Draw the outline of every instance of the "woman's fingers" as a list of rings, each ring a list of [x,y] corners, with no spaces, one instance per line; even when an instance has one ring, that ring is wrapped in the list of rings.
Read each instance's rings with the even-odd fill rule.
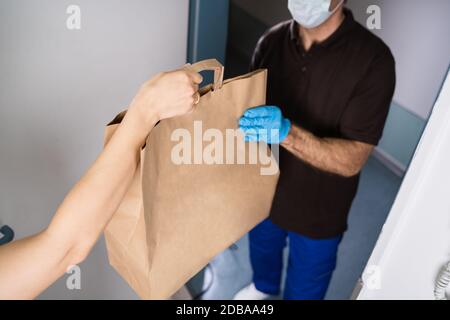
[[[188,69],[184,69],[184,70],[194,83],[198,85],[199,84],[203,81],[203,77],[198,73],[194,71]]]
[[[192,92],[194,92],[190,95],[193,97],[193,104],[194,106],[198,104],[200,100],[199,86],[199,84],[195,81],[201,81],[198,83],[201,83],[202,79],[200,75],[198,74],[196,74],[200,76],[200,78],[196,77],[195,79],[195,72],[194,74],[190,74],[191,79],[193,82],[191,85]]]
[[[197,93],[199,90],[199,85],[198,84],[194,84],[192,87],[194,91],[194,93]]]
[[[198,73],[188,69],[180,69],[174,71],[161,73],[145,83],[133,100],[131,106],[136,106],[142,113],[153,117],[152,115],[156,113],[157,118],[160,120],[182,115],[192,111],[195,105],[199,103],[200,99],[199,88],[199,84],[203,81],[203,77]]]
[[[196,92],[194,95],[194,100],[193,104],[196,105],[198,104],[200,100],[200,96],[199,92]]]

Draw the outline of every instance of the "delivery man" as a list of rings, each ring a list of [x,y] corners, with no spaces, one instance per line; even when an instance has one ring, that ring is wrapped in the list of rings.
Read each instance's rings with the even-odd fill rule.
[[[246,141],[264,141],[271,144],[280,144],[280,166],[281,174],[269,219],[263,222],[250,232],[250,255],[254,281],[236,295],[235,299],[263,299],[279,294],[282,274],[282,252],[289,238],[289,259],[284,294],[284,299],[324,299],[335,266],[338,246],[347,227],[347,216],[358,187],[359,173],[381,137],[395,88],[395,61],[389,49],[381,40],[355,21],[351,12],[344,7],[345,0],[289,0],[288,7],[294,19],[279,24],[272,28],[259,40],[251,64],[251,69],[268,68],[268,105],[249,109],[240,120],[240,127],[246,134]],[[280,135],[261,134],[261,129],[277,129]]]

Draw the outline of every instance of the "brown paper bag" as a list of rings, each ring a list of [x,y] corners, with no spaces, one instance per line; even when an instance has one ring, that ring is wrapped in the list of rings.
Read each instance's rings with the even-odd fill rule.
[[[161,121],[152,131],[141,154],[141,165],[125,198],[105,230],[105,235],[110,263],[138,294],[142,299],[167,299],[198,272],[216,255],[228,247],[268,216],[278,178],[278,167],[266,144],[240,143],[242,136],[236,138],[235,155],[227,155],[229,164],[205,163],[200,157],[199,147],[205,150],[211,141],[202,141],[191,149],[191,157],[186,157],[185,151],[177,153],[183,144],[174,138],[184,133],[199,137],[199,127],[205,134],[209,128],[214,134],[222,133],[225,138],[227,129],[237,129],[239,118],[247,108],[265,104],[267,70],[261,70],[223,82],[223,67],[213,58],[187,67],[196,71],[215,70],[214,84],[201,88],[201,98],[193,113],[184,116]],[[257,164],[239,164],[237,159],[244,154],[248,156],[255,144],[270,157],[271,165],[276,164],[276,171],[268,175],[260,174],[265,166],[259,160]],[[106,144],[123,118],[122,112],[106,127]],[[192,164],[178,163],[179,159],[174,161],[174,154],[191,159]],[[226,139],[222,150],[229,144]]]

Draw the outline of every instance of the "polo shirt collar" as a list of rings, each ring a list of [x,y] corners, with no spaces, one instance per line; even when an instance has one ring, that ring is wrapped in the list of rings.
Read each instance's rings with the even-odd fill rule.
[[[353,14],[349,9],[345,8],[344,11],[345,16],[344,20],[335,32],[328,38],[320,43],[314,44],[323,47],[328,47],[332,45],[351,29],[355,22]],[[290,39],[298,44],[302,44],[300,34],[298,30],[299,24],[294,20],[292,20],[290,26]],[[303,47],[303,45],[300,46]]]

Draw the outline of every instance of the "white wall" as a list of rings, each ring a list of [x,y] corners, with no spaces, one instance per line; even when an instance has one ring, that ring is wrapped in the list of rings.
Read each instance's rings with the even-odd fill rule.
[[[348,5],[353,11],[357,20],[365,25],[368,16],[366,10],[369,5],[376,4],[380,6],[382,14],[382,30],[374,30],[374,33],[381,37],[390,47],[396,59],[398,80],[394,100],[401,105],[424,119],[428,118],[429,114],[443,81],[450,63],[450,21],[449,17],[450,7],[450,1],[442,0],[349,0]]]
[[[101,150],[104,125],[131,100],[142,82],[159,71],[184,65],[186,59],[188,18],[188,0],[38,0],[0,0],[0,224],[8,224],[14,228],[19,238],[38,232],[48,224],[56,208],[70,188],[80,177]],[[82,290],[70,292],[65,287],[65,277],[45,292],[41,298],[135,298],[134,294],[115,272],[108,266],[103,239],[82,266]],[[66,27],[66,6],[77,3],[82,9],[82,30],[70,32]]]
[[[435,282],[441,269],[446,262],[450,261],[450,199],[448,194],[450,177],[450,147],[450,78],[449,74],[442,90],[410,167],[379,239],[369,260],[363,277],[365,284],[358,298],[363,299],[434,299],[433,293]]]

